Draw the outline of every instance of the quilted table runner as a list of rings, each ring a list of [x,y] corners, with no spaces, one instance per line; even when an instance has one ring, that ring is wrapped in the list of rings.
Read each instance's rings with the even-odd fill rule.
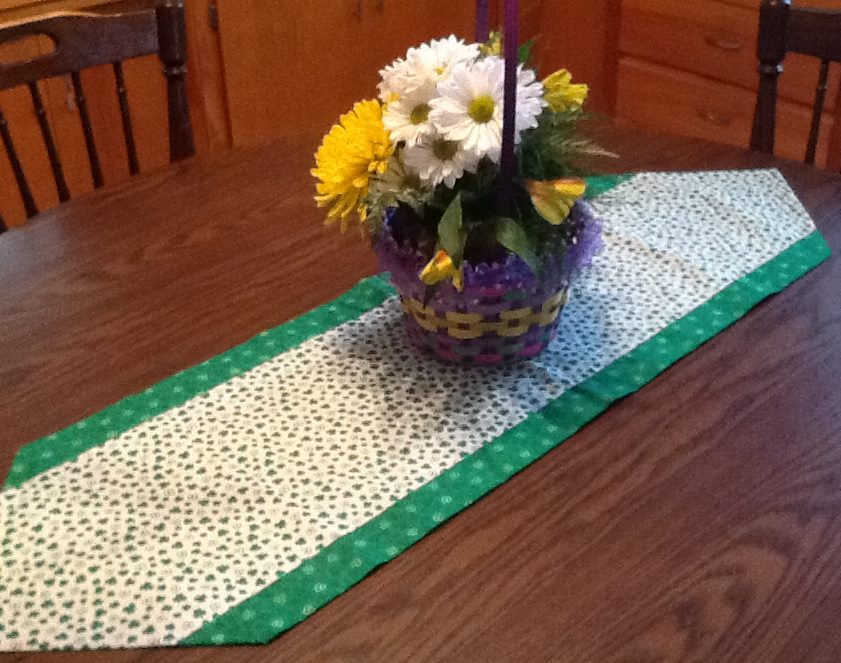
[[[336,300],[20,450],[0,497],[0,650],[264,643],[302,620],[477,499],[562,442],[618,398],[627,395],[828,257],[829,249],[780,173],[774,170],[636,174],[593,200],[604,223],[605,248],[575,287],[563,315],[559,336],[542,356],[518,366],[478,368],[447,366],[416,354],[405,340],[399,303],[384,277],[368,278]]]

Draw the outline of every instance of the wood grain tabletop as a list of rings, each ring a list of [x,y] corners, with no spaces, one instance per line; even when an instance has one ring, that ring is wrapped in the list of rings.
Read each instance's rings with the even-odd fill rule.
[[[837,255],[759,307],[499,488],[269,646],[0,655],[0,660],[70,662],[275,661],[358,663],[408,661],[627,663],[683,662],[830,663],[841,661],[841,264],[841,176],[727,147],[607,125],[595,131],[602,144],[622,156],[607,166],[616,171],[780,167]],[[178,165],[72,201],[0,237],[0,473],[4,478],[16,449],[334,297],[376,269],[365,240],[323,226],[308,173],[317,138],[304,138]]]

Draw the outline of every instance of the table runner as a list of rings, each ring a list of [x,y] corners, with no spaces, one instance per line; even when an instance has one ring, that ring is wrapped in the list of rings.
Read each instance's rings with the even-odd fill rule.
[[[574,289],[557,339],[543,356],[520,366],[464,369],[417,356],[404,339],[398,303],[384,277],[368,278],[337,300],[22,449],[14,461],[0,503],[0,650],[264,643],[300,621],[462,509],[563,441],[615,400],[634,391],[749,310],[828,257],[827,246],[778,170],[637,174],[593,201],[604,223],[606,249]]]

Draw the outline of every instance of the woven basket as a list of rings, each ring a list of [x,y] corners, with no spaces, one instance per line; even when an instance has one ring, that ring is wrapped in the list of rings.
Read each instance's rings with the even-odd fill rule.
[[[409,338],[416,347],[444,361],[469,364],[498,364],[528,359],[544,350],[556,334],[562,309],[567,300],[567,282],[560,267],[546,269],[540,278],[536,277],[520,259],[511,255],[499,265],[465,266],[465,288],[460,293],[448,282],[439,284],[428,302],[424,303],[427,288],[417,277],[425,259],[399,247],[387,238],[375,245],[383,270],[390,272],[392,281],[400,296]]]

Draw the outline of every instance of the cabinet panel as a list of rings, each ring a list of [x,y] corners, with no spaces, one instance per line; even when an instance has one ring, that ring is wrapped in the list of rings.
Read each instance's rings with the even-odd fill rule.
[[[366,37],[361,15],[357,13],[357,0],[339,0],[315,3],[305,6],[291,0],[268,3],[257,0],[223,0],[219,3],[221,43],[233,142],[237,145],[261,143],[281,136],[323,128],[356,100],[370,94],[370,73],[365,65],[368,58],[366,50],[370,42]]]
[[[743,147],[748,146],[756,95],[750,91],[683,72],[624,57],[620,61],[618,82],[617,115],[640,127],[721,142]],[[782,100],[778,104],[776,154],[799,161],[803,159],[811,116],[811,108]],[[826,163],[828,144],[834,122],[829,114],[824,115],[816,162],[821,165]]]
[[[416,43],[452,33],[472,37],[475,0],[433,0],[409,3],[401,0],[334,0],[303,5],[292,0],[268,3],[257,0],[220,1],[220,32],[233,140],[235,144],[254,144],[292,134],[324,131],[357,100],[374,96],[379,69]]]
[[[540,74],[544,76],[562,67],[570,70],[576,81],[587,83],[590,88],[587,109],[594,112],[612,114],[614,107],[618,34],[619,26],[619,0],[566,0],[559,2],[545,0],[540,2],[539,19],[531,26],[531,33],[524,36],[536,36],[535,55]],[[538,4],[538,0],[532,0],[523,4]]]
[[[660,63],[754,90],[758,84],[756,49],[758,26],[757,3],[750,9],[713,0],[690,2],[683,0],[624,0],[620,38],[620,50],[625,54]],[[786,57],[785,71],[780,80],[780,96],[804,104],[812,104],[818,79],[819,62],[815,59],[792,54]],[[832,107],[838,90],[840,66],[832,69],[827,105]]]
[[[475,37],[475,0],[426,0],[422,2],[405,2],[401,0],[373,0],[373,6],[381,9],[372,17],[371,26],[376,33],[375,44],[371,51],[377,55],[373,66],[378,69],[392,60],[405,54],[408,48],[419,43],[435,38],[445,37],[453,34],[468,41],[473,41]]]

